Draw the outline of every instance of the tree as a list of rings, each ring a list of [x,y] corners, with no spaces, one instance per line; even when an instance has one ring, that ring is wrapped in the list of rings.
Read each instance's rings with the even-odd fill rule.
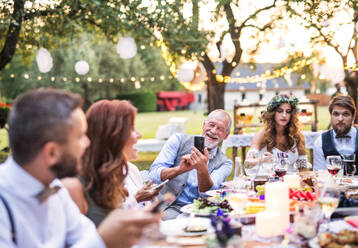
[[[94,100],[105,98],[111,99],[120,93],[136,91],[143,89],[155,92],[162,90],[175,90],[180,89],[180,85],[174,78],[170,77],[170,71],[161,56],[160,49],[156,47],[147,47],[144,49],[138,49],[137,55],[131,59],[121,59],[115,51],[115,46],[99,34],[93,34],[83,33],[77,38],[75,38],[68,43],[68,48],[64,50],[60,48],[50,50],[53,60],[54,65],[51,71],[45,74],[38,72],[37,66],[35,61],[31,61],[32,65],[28,65],[22,61],[19,54],[15,54],[13,60],[6,68],[1,71],[2,81],[3,87],[2,92],[6,97],[14,99],[19,94],[30,89],[41,87],[53,87],[65,89],[74,92],[82,94],[85,100],[86,106],[90,105]],[[86,60],[90,66],[90,71],[84,76],[79,76],[74,70],[74,64],[80,60]],[[140,82],[141,89],[135,89],[135,83],[130,79],[134,77],[136,81]],[[88,82],[88,78],[93,79]],[[29,75],[24,77],[25,73]]]
[[[103,1],[97,0],[69,0],[57,1],[17,0],[12,1],[4,0],[0,0],[0,34],[7,34],[0,36],[0,71],[4,69],[6,65],[10,63],[16,52],[32,61],[34,52],[38,47],[55,48],[61,45],[64,49],[67,41],[73,39],[83,32],[102,33],[110,40],[114,41],[119,34],[136,34],[135,38],[147,41],[152,40],[152,34],[147,28],[154,26],[152,16],[148,14],[147,7],[142,4],[140,0]],[[146,27],[141,23],[147,23]]]
[[[243,53],[251,54],[258,50],[260,43],[264,38],[265,34],[274,28],[274,23],[282,18],[277,8],[277,0],[261,2],[258,4],[253,1],[223,0],[209,1],[204,1],[194,0],[190,2],[177,0],[173,1],[158,1],[154,12],[161,12],[161,17],[154,31],[159,32],[162,39],[172,55],[174,60],[178,61],[180,57],[185,57],[189,59],[195,58],[203,64],[207,73],[208,112],[218,108],[224,108],[224,101],[225,83],[230,76],[233,70],[240,64]],[[234,53],[230,58],[225,56],[221,47],[226,35],[230,36],[234,49]],[[205,17],[201,16],[208,4],[216,4],[212,17]],[[220,66],[216,65],[216,58],[210,55],[212,49],[211,44],[214,44],[221,59]],[[251,41],[256,39],[256,43],[249,49],[247,43],[251,33]],[[211,23],[210,27],[203,25],[206,19],[211,19]],[[225,23],[219,27],[218,23]],[[192,11],[188,14],[189,8]],[[268,13],[271,17],[267,18]]]
[[[346,84],[348,93],[354,100],[357,107],[358,107],[358,96],[357,92],[358,86],[358,74],[356,70],[358,59],[358,0],[323,0],[319,1],[311,0],[287,0],[286,7],[288,12],[293,16],[300,18],[301,22],[307,28],[308,32],[312,32],[311,40],[312,44],[331,47],[340,58],[341,67],[344,68],[344,80]],[[348,67],[348,62],[349,60],[354,62],[352,67]],[[355,123],[358,123],[358,117],[356,117]]]

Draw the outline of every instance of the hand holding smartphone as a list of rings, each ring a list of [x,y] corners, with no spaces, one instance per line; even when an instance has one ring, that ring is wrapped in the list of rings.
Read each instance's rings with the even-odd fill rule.
[[[163,196],[165,197],[161,200],[154,202],[151,207],[150,212],[153,213],[158,213],[163,205],[165,204],[169,204],[174,201],[175,197],[170,193],[167,193]]]
[[[198,149],[203,155],[204,153],[204,137],[202,136],[194,136],[194,147]]]
[[[159,184],[153,186],[154,191],[155,190],[159,188],[169,182],[169,179],[166,179],[166,180]]]

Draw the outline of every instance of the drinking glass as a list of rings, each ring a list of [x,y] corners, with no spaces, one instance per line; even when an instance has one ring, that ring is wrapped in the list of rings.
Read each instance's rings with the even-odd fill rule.
[[[252,167],[251,168],[245,160],[244,165],[244,167],[246,175],[248,176],[250,181],[251,181],[251,188],[252,190],[254,186],[253,181],[254,183],[254,179],[257,175],[260,169],[261,165],[262,164],[258,164]],[[255,151],[249,151],[247,155],[247,157],[258,158],[259,156],[259,152]]]
[[[318,202],[324,215],[324,222],[326,222],[326,230],[329,230],[329,224],[332,213],[334,212],[337,207],[339,203],[340,192],[336,184],[329,180],[323,184],[318,193],[319,193]]]
[[[245,213],[246,206],[248,202],[248,195],[246,191],[242,190],[238,193],[233,193],[229,194],[228,199],[228,201],[230,205],[233,209],[234,210],[232,214],[237,215]]]
[[[332,176],[336,176],[341,168],[342,168],[342,160],[340,156],[327,156],[326,161],[326,166],[329,172]]]
[[[285,175],[286,175],[288,169],[289,161],[287,158],[278,158],[274,165],[274,169],[276,174],[279,178],[281,178]]]
[[[345,171],[348,176],[352,176],[354,175],[356,171],[355,158],[355,154],[343,154],[343,162]]]

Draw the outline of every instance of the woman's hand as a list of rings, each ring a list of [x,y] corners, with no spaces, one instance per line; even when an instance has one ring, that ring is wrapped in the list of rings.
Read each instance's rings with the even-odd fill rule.
[[[135,197],[138,203],[139,202],[146,201],[150,200],[157,195],[158,195],[159,191],[164,187],[162,186],[158,188],[154,189],[152,181],[150,181],[136,193]]]
[[[273,154],[269,152],[265,152],[261,158],[260,161],[262,163],[268,163],[273,162]]]

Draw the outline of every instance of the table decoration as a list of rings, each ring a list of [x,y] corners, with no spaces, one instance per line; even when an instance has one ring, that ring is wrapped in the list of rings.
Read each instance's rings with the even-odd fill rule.
[[[273,212],[279,212],[280,216],[278,220],[275,224],[275,229],[282,234],[283,234],[290,224],[289,201],[289,188],[287,183],[283,182],[275,182],[271,183],[266,183],[265,188],[265,201],[266,211]]]
[[[216,236],[216,240],[214,241],[213,239],[212,243],[216,243],[221,247],[228,247],[228,243],[231,238],[235,235],[235,230],[231,227],[230,223],[231,219],[224,216],[222,211],[219,208],[216,216],[210,218],[211,220],[211,224],[214,228]],[[209,242],[209,247],[213,247],[217,247],[216,244],[213,246],[211,246]]]
[[[280,213],[276,211],[264,211],[256,214],[255,225],[256,223],[256,232],[260,237],[269,238],[277,236],[282,234],[281,230],[277,228],[273,228],[272,224],[275,223],[279,223],[280,221]]]

